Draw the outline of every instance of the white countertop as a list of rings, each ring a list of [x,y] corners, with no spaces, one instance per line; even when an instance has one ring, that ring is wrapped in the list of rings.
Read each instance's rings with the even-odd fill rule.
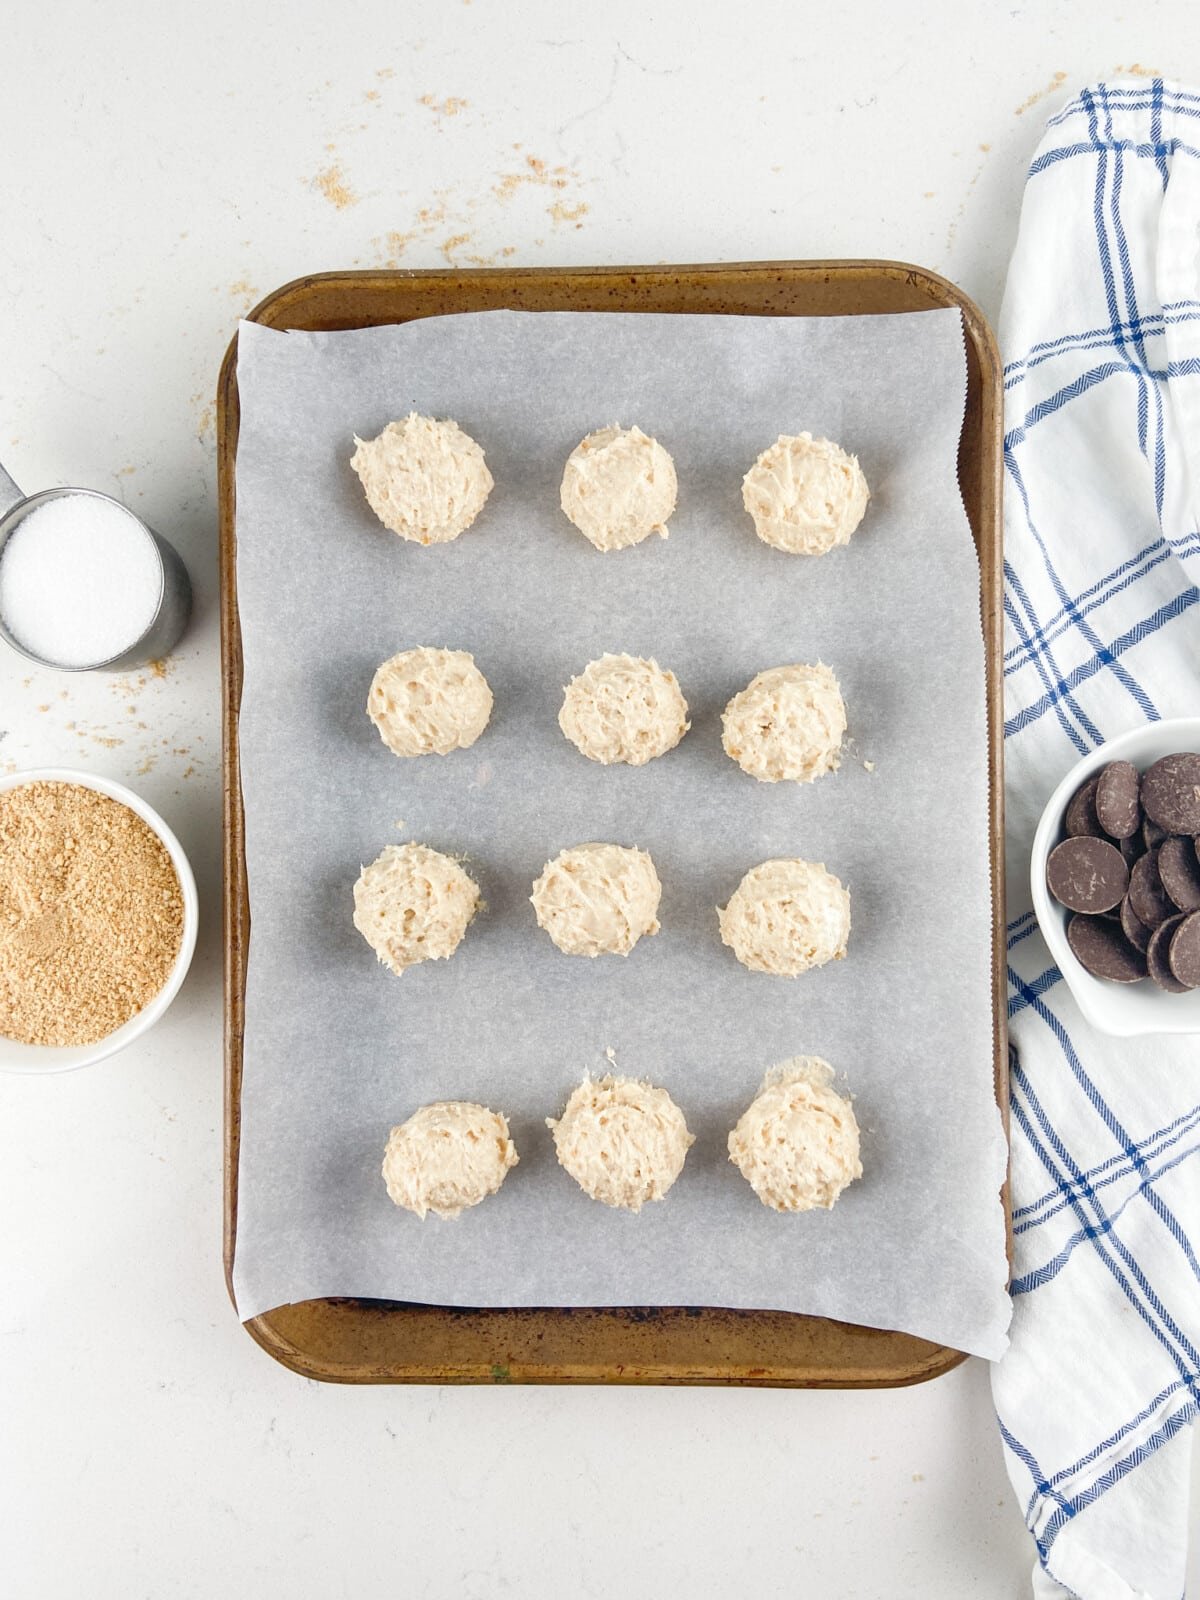
[[[98,1069],[53,1079],[0,1079],[0,1465],[5,1527],[0,1588],[14,1600],[207,1599],[239,1588],[261,1595],[450,1597],[823,1595],[824,1600],[1008,1600],[1027,1591],[1032,1552],[1005,1475],[980,1362],[916,1390],[871,1393],[692,1390],[340,1388],[302,1381],[275,1365],[240,1329],[225,1294],[220,1258],[221,1120],[220,766],[214,424],[215,374],[238,315],[286,279],[339,266],[612,263],[872,256],[918,261],[956,280],[996,317],[1027,162],[1045,113],[1082,82],[1135,66],[1200,79],[1200,31],[1187,0],[1137,8],[947,0],[905,12],[877,0],[814,8],[757,0],[738,6],[616,0],[601,9],[556,0],[367,0],[355,7],[215,3],[189,9],[136,0],[54,8],[18,0],[6,17],[0,146],[7,154],[0,359],[0,459],[27,491],[66,482],[117,493],[178,545],[196,583],[196,620],[165,676],[58,676],[0,654],[0,768],[74,764],[129,782],[168,817],[196,866],[205,920],[184,994],[152,1036]]]

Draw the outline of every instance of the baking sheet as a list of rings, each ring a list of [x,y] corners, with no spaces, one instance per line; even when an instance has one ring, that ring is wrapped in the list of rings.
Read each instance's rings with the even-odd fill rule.
[[[820,320],[485,312],[324,336],[242,327],[239,341],[238,588],[245,670],[240,732],[252,929],[247,982],[235,1292],[243,1317],[310,1296],[357,1295],[452,1305],[698,1304],[801,1311],[898,1329],[992,1357],[1004,1348],[1003,1134],[992,1095],[984,680],[977,565],[954,474],[966,373],[957,311]],[[866,1173],[831,1213],[782,1218],[763,1209],[725,1156],[725,1137],[770,1063],[803,1051],[827,1055],[856,1099]],[[668,1200],[633,1217],[591,1204],[558,1168],[543,1120],[612,1049],[619,1068],[666,1085],[698,1138]],[[497,486],[476,527],[450,546],[425,551],[390,536],[370,515],[348,462],[352,441],[411,409],[454,417],[484,445]],[[388,1202],[378,1171],[386,1129],[428,1099],[475,1098],[507,1111],[522,1160],[498,1196],[453,1224],[420,1223]],[[746,972],[719,942],[715,912],[750,864],[783,853],[825,860],[852,889],[854,924],[848,960],[791,982]],[[841,772],[807,788],[753,784],[720,751],[720,709],[764,665],[820,658],[840,676],[855,742]],[[455,958],[391,977],[351,926],[351,887],[361,862],[408,837],[466,856],[488,903]],[[740,504],[741,472],[777,433],[807,427],[857,450],[874,493],[868,517],[849,548],[818,561],[787,557],[758,543]],[[664,882],[662,932],[623,961],[566,959],[536,927],[526,896],[545,859],[590,838],[649,848]],[[670,539],[601,557],[560,517],[556,490],[566,454],[584,433],[611,420],[636,421],[673,451],[681,483]],[[596,768],[563,740],[555,722],[563,682],[604,649],[655,655],[679,674],[694,728],[677,751],[641,770]],[[497,694],[493,723],[475,748],[445,759],[400,763],[383,748],[362,707],[377,662],[416,642],[471,649]]]

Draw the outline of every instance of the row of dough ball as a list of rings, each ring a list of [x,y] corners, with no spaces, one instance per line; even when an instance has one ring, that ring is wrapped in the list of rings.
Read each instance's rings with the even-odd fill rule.
[[[807,783],[838,768],[848,719],[837,678],[824,663],[776,666],[760,673],[726,705],[722,718],[724,751],[758,781]],[[588,664],[566,687],[558,721],[563,734],[585,756],[596,763],[640,766],[676,747],[689,729],[688,706],[675,675],[651,659],[608,653]],[[368,694],[367,711],[386,747],[406,758],[470,748],[486,728],[494,703],[490,686],[469,652],[419,646],[396,654],[377,669]]]
[[[749,870],[718,916],[721,940],[749,970],[792,977],[845,955],[851,924],[849,891],[823,865],[799,859],[771,859]],[[354,887],[354,925],[394,975],[427,960],[448,959],[457,950],[480,904],[480,888],[457,861],[427,846],[411,843],[386,847],[376,860],[362,869]],[[547,864],[533,886],[530,898],[538,922],[562,953],[593,958],[602,954],[628,955],[641,938],[657,934],[661,884],[651,856],[643,850],[610,843],[589,843],[564,850]]]
[[[758,1093],[727,1138],[728,1154],[764,1205],[781,1213],[831,1209],[846,1185],[862,1176],[858,1126],[851,1102],[832,1088],[833,1068],[819,1057],[797,1057],[768,1070]],[[609,1075],[596,1082],[587,1077],[570,1095],[560,1119],[548,1118],[559,1163],[589,1197],[611,1207],[639,1213],[644,1203],[662,1200],[678,1178],[693,1139],[682,1112],[665,1089],[632,1078]],[[519,1159],[504,1115],[470,1102],[440,1102],[425,1106],[389,1134],[381,1173],[393,1203],[423,1218],[428,1212],[450,1221],[497,1191]]]
[[[352,462],[372,511],[388,529],[424,546],[452,541],[474,523],[495,485],[480,445],[454,422],[413,414],[389,423],[373,441],[356,438]],[[780,437],[758,457],[743,479],[743,503],[762,541],[788,553],[819,555],[847,543],[865,514],[870,492],[857,459],[831,441],[806,433]],[[612,425],[588,434],[567,458],[560,490],[560,509],[597,550],[606,552],[637,545],[653,534],[668,537],[667,523],[677,504],[677,475],[668,450],[637,427]]]

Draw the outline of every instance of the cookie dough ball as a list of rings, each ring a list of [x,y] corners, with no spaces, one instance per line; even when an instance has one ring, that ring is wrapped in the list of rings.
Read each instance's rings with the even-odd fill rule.
[[[450,1221],[498,1190],[508,1172],[519,1160],[505,1117],[477,1104],[466,1102],[440,1102],[421,1107],[410,1119],[390,1131],[381,1171],[392,1202],[423,1219],[428,1212]]]
[[[372,947],[380,961],[399,977],[410,966],[424,961],[450,958],[458,947],[481,901],[478,887],[455,860],[423,845],[387,846],[376,860],[362,869],[354,887],[354,925]]]
[[[563,734],[589,759],[605,765],[619,763],[640,766],[674,748],[689,729],[688,708],[674,674],[661,668],[654,659],[635,658],[624,654],[606,654],[591,663],[567,685],[558,721]]]
[[[665,1090],[633,1079],[608,1075],[596,1083],[587,1078],[570,1096],[560,1120],[546,1119],[552,1131],[559,1163],[590,1197],[612,1207],[638,1212],[646,1201],[662,1200],[678,1176],[693,1140],[681,1112]]]
[[[423,647],[403,651],[382,664],[376,671],[368,695],[367,710],[384,743],[398,756],[411,757],[468,748],[477,740],[489,721],[494,699],[488,684],[469,652]]]
[[[851,1103],[832,1089],[833,1068],[819,1057],[797,1057],[768,1070],[758,1094],[728,1137],[729,1159],[737,1166],[764,1205],[782,1213],[832,1208],[845,1186],[862,1176],[859,1146],[859,1130]]]
[[[547,932],[559,950],[567,954],[593,957],[605,953],[627,956],[641,937],[659,932],[657,914],[662,887],[650,855],[640,849],[602,843],[592,843],[564,850],[547,865],[533,886],[531,898],[539,926]]]
[[[846,728],[846,713],[837,679],[829,668],[821,663],[780,666],[760,673],[728,703],[723,714],[723,747],[748,775],[765,782],[791,781],[805,784],[838,767],[840,747]]]
[[[676,507],[677,481],[673,459],[663,447],[636,427],[625,429],[615,425],[588,434],[567,459],[559,497],[563,512],[599,551],[610,551],[636,545],[654,533],[668,537],[666,522]]]
[[[821,865],[798,859],[772,859],[748,870],[725,908],[718,910],[721,938],[748,969],[774,975],[794,976],[844,956],[850,929],[850,895],[838,879]]]
[[[857,459],[835,444],[804,432],[795,437],[783,436],[761,454],[743,480],[743,504],[754,521],[759,539],[788,553],[819,555],[848,542],[865,513],[870,491]]]
[[[414,412],[403,420],[389,423],[375,440],[364,441],[355,436],[356,449],[350,463],[360,478],[370,507],[385,526],[407,540],[427,545],[453,541],[474,522],[494,486],[481,447],[453,421],[420,416]]]

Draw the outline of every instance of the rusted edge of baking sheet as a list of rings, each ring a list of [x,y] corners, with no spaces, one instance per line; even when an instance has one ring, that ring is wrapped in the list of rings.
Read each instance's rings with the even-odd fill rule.
[[[990,791],[989,837],[993,910],[994,1088],[1007,1131],[1008,1099],[1003,861],[1002,570],[1002,371],[994,336],[976,305],[953,284],[924,269],[885,260],[644,267],[500,269],[327,273],[295,280],[266,297],[247,319],[272,328],[332,331],[482,309],[697,312],[755,315],[863,315],[956,306],[963,314],[968,360],[968,394],[959,458],[960,485],[980,560],[982,620],[986,644]],[[641,1308],[466,1310],[330,1297],[277,1308],[245,1323],[250,1335],[280,1362],[305,1376],[339,1382],[595,1382],[816,1387],[885,1387],[923,1382],[958,1365],[963,1353],[905,1334],[787,1313],[700,1308]],[[235,340],[222,365],[217,393],[223,718],[225,992],[225,1269],[230,1291],[236,1238],[244,995],[249,926],[238,744],[242,659],[236,588],[235,468],[239,420]],[[1006,1183],[1003,1198],[1011,1258],[1011,1211]]]

